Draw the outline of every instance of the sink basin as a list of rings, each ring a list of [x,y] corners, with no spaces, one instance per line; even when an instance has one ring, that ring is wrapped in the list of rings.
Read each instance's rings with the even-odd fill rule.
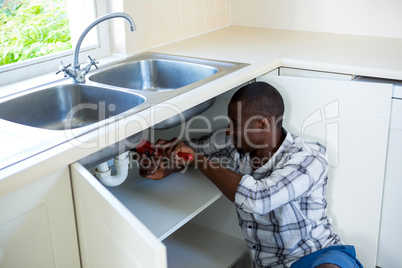
[[[154,91],[158,92],[169,91],[189,86],[193,88],[197,87],[221,76],[245,66],[246,64],[217,61],[178,56],[172,55],[149,53],[144,53],[128,59],[119,64],[97,72],[89,76],[89,81],[107,85],[132,89],[147,91]]]
[[[113,86],[119,88],[124,88],[132,90],[147,91],[147,94],[153,94],[164,100],[171,98],[203,85],[225,75],[247,66],[248,64],[232,62],[219,61],[156,53],[147,52],[128,58],[119,64],[103,69],[96,71],[89,75],[88,79],[92,84]],[[214,103],[215,99],[213,98],[153,126],[154,129],[165,129],[173,127],[184,122],[208,109]]]
[[[33,127],[54,130],[58,130],[71,129],[83,127],[120,114],[139,105],[145,101],[144,97],[138,94],[119,90],[80,84],[63,84],[23,93],[5,100],[0,100],[0,118],[5,120]]]
[[[197,82],[214,74],[218,71],[217,69],[209,66],[184,62],[156,59],[148,59],[117,66],[93,75],[88,80],[100,83],[120,87],[150,91],[167,91],[179,88]]]

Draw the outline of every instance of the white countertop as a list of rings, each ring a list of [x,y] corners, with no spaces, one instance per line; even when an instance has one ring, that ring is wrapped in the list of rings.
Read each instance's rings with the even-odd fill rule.
[[[324,33],[302,32],[233,26],[170,44],[155,48],[151,51],[156,52],[219,60],[248,63],[251,65],[165,102],[172,103],[184,110],[229,90],[241,84],[281,66],[376,77],[402,80],[402,39],[353,36]],[[0,170],[0,180],[5,184],[8,191],[32,180],[78,160],[100,149],[92,148],[86,149],[80,148],[79,144],[93,142],[113,131],[120,131],[129,136],[142,130],[139,125],[129,126],[116,123],[95,132],[93,131],[80,137],[78,142],[65,142],[49,148],[40,153]],[[3,147],[0,155],[21,156],[28,157],[30,142],[35,143],[35,139],[29,140],[20,139],[15,136],[11,137],[9,131],[0,130],[0,140],[7,141],[7,146]],[[161,109],[156,118],[155,123],[163,120],[171,116],[171,112]],[[146,109],[132,116],[128,120],[135,120],[136,116],[147,117],[150,112]]]
[[[390,79],[402,80],[402,39],[358,36],[346,35],[337,35],[333,34],[327,36],[319,41],[281,56],[282,65],[289,67],[306,68],[310,69],[340,73],[353,74]]]

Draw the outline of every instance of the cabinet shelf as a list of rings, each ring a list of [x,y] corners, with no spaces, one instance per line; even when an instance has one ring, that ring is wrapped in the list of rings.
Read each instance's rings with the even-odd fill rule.
[[[163,241],[167,248],[168,260],[168,267],[181,268],[193,267],[193,268],[216,267],[230,267],[248,250],[244,239],[237,238],[220,232],[191,223],[187,223],[164,241]]]
[[[143,178],[138,174],[138,171],[134,167],[130,172],[129,176],[123,184],[117,187],[109,187],[108,190],[136,216],[161,242],[163,240],[219,198],[223,194],[200,172],[191,168],[184,173],[179,172],[171,175],[164,179],[156,181]]]

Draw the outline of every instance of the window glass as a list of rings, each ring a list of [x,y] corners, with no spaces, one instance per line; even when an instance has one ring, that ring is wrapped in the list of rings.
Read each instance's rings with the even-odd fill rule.
[[[65,0],[0,0],[0,65],[4,65],[51,54],[57,52],[68,50],[72,48],[69,24],[69,18],[67,12],[67,6]]]

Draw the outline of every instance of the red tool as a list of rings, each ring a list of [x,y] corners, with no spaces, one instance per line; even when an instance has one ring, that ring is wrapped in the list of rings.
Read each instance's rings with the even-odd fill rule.
[[[148,157],[154,156],[158,155],[159,156],[163,155],[157,150],[159,149],[155,148],[154,149],[154,144],[149,141],[145,140],[142,140],[138,145],[137,147],[132,149],[134,151],[140,154],[144,154]],[[193,160],[193,156],[192,155],[187,153],[183,153],[179,152],[178,155],[181,158],[186,161],[191,161]]]

